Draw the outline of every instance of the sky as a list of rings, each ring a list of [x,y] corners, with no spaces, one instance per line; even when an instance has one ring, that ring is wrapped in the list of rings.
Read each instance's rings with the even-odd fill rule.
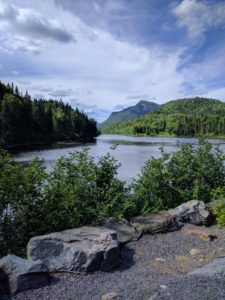
[[[196,96],[209,97],[225,101],[225,0],[41,0],[0,0],[0,80],[6,83],[14,82],[22,92],[28,91],[30,95],[37,98],[54,99],[62,99],[73,107],[77,107],[99,122],[105,120],[112,111],[117,111],[134,104],[143,99],[161,104],[171,100]]]

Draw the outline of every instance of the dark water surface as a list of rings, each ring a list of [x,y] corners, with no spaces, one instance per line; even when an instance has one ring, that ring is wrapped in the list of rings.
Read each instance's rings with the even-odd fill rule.
[[[120,179],[130,182],[132,178],[137,177],[146,160],[152,157],[160,157],[160,147],[164,147],[166,152],[172,152],[177,150],[177,142],[186,143],[197,144],[199,140],[192,138],[156,137],[136,137],[117,135],[101,135],[96,139],[96,143],[86,144],[90,149],[90,155],[96,158],[107,153],[108,152],[114,155],[114,156],[122,165],[119,170],[118,175]],[[63,156],[68,156],[70,152],[82,150],[83,146],[75,146],[73,147],[41,150],[39,151],[22,152],[16,155],[15,156],[16,161],[25,163],[30,161],[37,155],[40,159],[44,158],[47,170],[51,170],[56,160]],[[209,139],[210,142],[216,145],[220,145],[221,149],[225,152],[225,140],[221,139]],[[116,149],[112,151],[111,147],[116,144],[117,145]]]

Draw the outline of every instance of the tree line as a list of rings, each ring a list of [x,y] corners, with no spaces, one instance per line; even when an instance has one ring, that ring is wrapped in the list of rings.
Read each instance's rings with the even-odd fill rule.
[[[52,100],[36,99],[32,100],[30,96],[27,92],[23,96],[18,88],[8,84],[6,85],[0,82],[0,144],[4,147],[8,147],[28,144],[41,143],[50,143],[60,141],[88,141],[93,139],[98,134],[95,120],[87,118],[87,115],[77,109],[74,110],[69,104],[65,104],[61,101]]]

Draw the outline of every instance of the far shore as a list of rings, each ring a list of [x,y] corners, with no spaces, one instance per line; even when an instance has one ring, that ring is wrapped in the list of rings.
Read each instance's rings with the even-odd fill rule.
[[[80,146],[84,145],[88,143],[94,143],[95,141],[95,139],[91,140],[83,141],[65,141],[51,142],[31,143],[16,145],[5,147],[4,148],[4,149],[9,151],[10,153],[15,154],[22,151],[42,150],[47,149],[54,149],[67,148],[71,147]]]
[[[225,139],[225,135],[211,135],[209,134],[193,136],[180,136],[172,135],[168,133],[159,134],[155,135],[138,134],[120,133],[104,133],[103,131],[102,135],[120,135],[124,136],[139,137],[145,137],[158,138],[156,137],[163,138],[163,137],[170,138],[188,138],[205,139]]]

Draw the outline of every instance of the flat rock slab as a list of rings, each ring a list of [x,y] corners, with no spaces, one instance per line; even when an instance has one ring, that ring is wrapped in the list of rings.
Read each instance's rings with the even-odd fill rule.
[[[14,255],[9,255],[4,257],[0,261],[0,279],[3,286],[2,288],[6,294],[12,295],[18,292],[25,291],[31,289],[39,288],[48,285],[49,281],[48,268],[41,262],[35,262],[31,261],[18,257]]]
[[[204,266],[196,269],[191,272],[188,273],[188,275],[192,275],[209,276],[215,277],[216,276],[225,276],[225,256],[224,256],[216,259]]]
[[[170,214],[175,217],[180,221],[186,223],[194,224],[196,225],[200,225],[205,222],[211,219],[211,213],[203,201],[193,200],[190,201],[186,202],[175,208],[169,211]]]
[[[131,224],[135,227],[137,231],[144,234],[145,233],[155,234],[160,233],[164,233],[177,230],[181,227],[179,223],[177,222],[176,218],[172,216],[167,212],[159,212],[161,213],[145,215],[136,217],[131,219]]]
[[[101,225],[109,229],[115,230],[117,233],[117,237],[119,242],[122,244],[126,243],[132,240],[136,240],[140,237],[140,233],[138,233],[135,227],[126,220],[125,219],[121,219],[121,220],[111,217],[102,220]]]
[[[117,239],[117,235],[115,231],[101,227],[80,227],[82,228],[71,229],[60,232],[57,232],[46,235],[35,237],[30,240],[28,244],[28,258],[35,261],[40,259],[46,264],[51,271],[68,271],[91,272],[99,270],[108,271],[118,266],[121,262],[121,254],[118,247],[119,243]]]

